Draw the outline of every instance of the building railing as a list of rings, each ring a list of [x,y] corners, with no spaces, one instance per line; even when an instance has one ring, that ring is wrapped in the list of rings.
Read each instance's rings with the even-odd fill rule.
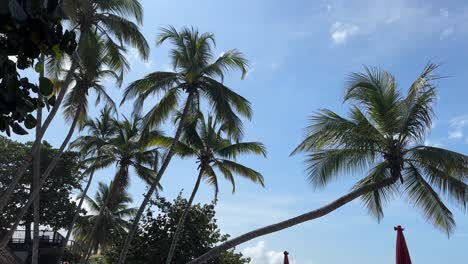
[[[62,244],[65,240],[65,238],[59,233],[55,231],[44,230],[40,230],[39,233],[39,237],[40,243],[58,244]],[[32,242],[33,234],[32,230],[28,237],[26,230],[16,230],[13,234],[11,241],[11,243],[16,244],[28,243]]]

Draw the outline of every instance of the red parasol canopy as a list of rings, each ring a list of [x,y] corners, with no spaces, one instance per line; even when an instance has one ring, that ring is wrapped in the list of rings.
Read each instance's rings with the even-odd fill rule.
[[[403,232],[404,229],[399,225],[398,226],[393,228],[397,231],[396,252],[396,264],[410,264],[412,263],[405,239]]]
[[[286,251],[284,251],[284,264],[289,264],[288,254],[290,254]]]

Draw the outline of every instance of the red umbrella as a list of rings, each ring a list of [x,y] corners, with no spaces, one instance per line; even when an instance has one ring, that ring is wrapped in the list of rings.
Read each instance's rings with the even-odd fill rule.
[[[288,254],[290,254],[286,251],[284,251],[284,264],[289,264]]]
[[[407,245],[404,237],[403,232],[404,229],[399,225],[398,226],[393,228],[397,231],[396,252],[396,264],[412,264],[411,260]]]

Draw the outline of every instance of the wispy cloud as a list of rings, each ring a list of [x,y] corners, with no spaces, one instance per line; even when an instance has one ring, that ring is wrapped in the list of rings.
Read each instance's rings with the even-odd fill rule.
[[[450,122],[450,129],[448,133],[448,138],[452,140],[455,140],[463,138],[465,134],[464,133],[464,129],[468,124],[468,115],[463,115],[465,116],[461,116],[453,118]]]
[[[333,23],[330,30],[331,38],[335,44],[342,44],[346,42],[348,38],[349,38],[359,32],[359,27],[355,25],[351,24],[347,24],[340,22],[336,22],[334,23]]]

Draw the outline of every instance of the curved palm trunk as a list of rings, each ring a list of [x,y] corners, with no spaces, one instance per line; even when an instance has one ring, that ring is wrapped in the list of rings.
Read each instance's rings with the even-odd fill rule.
[[[34,200],[33,208],[33,217],[34,221],[33,232],[33,238],[32,257],[31,264],[38,264],[39,246],[39,232],[40,210],[40,195],[38,195],[37,199]],[[41,143],[39,140],[39,149],[34,156],[33,163],[33,189],[39,184],[40,178],[41,154]],[[42,108],[37,108],[36,140],[41,130],[42,116]],[[44,55],[42,53],[41,58],[41,63],[44,65],[45,61]],[[44,77],[44,66],[43,66],[40,73],[40,77]],[[38,99],[41,100],[43,99],[39,91],[38,94]]]
[[[42,176],[37,186],[35,186],[33,191],[30,195],[27,202],[23,207],[19,214],[18,214],[15,222],[10,228],[6,235],[2,239],[0,243],[0,248],[5,248],[17,227],[31,205],[36,198],[39,194],[42,187],[48,178],[58,162],[65,148],[68,144],[74,132],[80,115],[81,109],[81,104],[77,110],[76,114],[73,120],[67,135],[59,149],[58,153],[51,162]]]
[[[260,228],[249,232],[235,238],[227,241],[218,246],[215,247],[196,259],[187,263],[189,264],[195,264],[204,263],[223,252],[229,249],[246,242],[258,237],[285,229],[299,224],[308,221],[324,216],[343,206],[357,198],[371,191],[394,184],[399,179],[399,175],[395,174],[396,175],[375,183],[364,186],[355,190],[320,208],[295,217],[285,220],[281,222]]]
[[[62,245],[61,246],[58,259],[57,264],[61,264],[61,261],[66,247],[71,235],[72,231],[77,220],[83,204],[84,202],[85,197],[88,191],[92,181],[94,175],[94,171],[93,169],[90,173],[87,184],[83,192],[73,218],[72,221],[69,226],[68,229],[67,233]]]
[[[205,168],[201,167],[200,170],[197,180],[192,192],[189,200],[180,219],[179,220],[177,228],[172,241],[166,261],[166,264],[171,264],[178,241],[180,236],[183,229],[184,224],[189,211],[190,211],[194,198],[199,188],[203,174]]]
[[[78,64],[78,60],[76,54],[75,55],[70,69],[68,72],[62,88],[59,92],[57,96],[56,101],[49,114],[42,125],[40,132],[36,136],[36,138],[32,146],[29,154],[25,158],[20,168],[16,172],[14,176],[12,181],[4,191],[2,192],[0,200],[0,214],[6,205],[7,205],[16,186],[19,182],[32,161],[33,157],[37,152],[39,150],[40,144],[44,135],[53,119],[56,115],[66,93],[68,87],[72,81],[73,74],[71,74],[76,68]]]
[[[147,205],[158,185],[175,152],[176,147],[182,133],[183,127],[185,123],[191,104],[195,94],[190,91],[187,97],[182,115],[180,119],[178,127],[175,134],[174,139],[166,155],[154,181],[146,194],[142,203],[139,208],[125,241],[118,260],[117,264],[123,264],[125,260],[130,244],[132,241],[138,227],[138,224],[145,209]]]

